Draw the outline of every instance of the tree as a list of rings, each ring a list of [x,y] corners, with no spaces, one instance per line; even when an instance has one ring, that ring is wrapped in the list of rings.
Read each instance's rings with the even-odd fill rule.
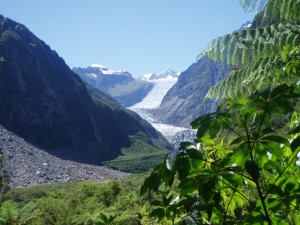
[[[294,77],[282,77],[279,80],[275,75],[279,58],[278,54],[284,46],[296,47],[300,45],[300,3],[296,0],[269,0],[265,8],[254,21],[256,25],[248,29],[235,32],[213,40],[199,55],[199,57],[206,55],[216,60],[220,60],[229,65],[233,68],[229,76],[221,82],[214,86],[207,94],[207,98],[233,98],[239,93],[246,95],[250,95],[253,91],[263,89],[270,85],[279,85],[285,83],[291,84],[295,81]],[[260,1],[246,1],[240,0],[241,3],[246,4],[250,7]]]
[[[163,189],[167,205],[157,204],[155,200],[151,201],[154,209],[150,215],[156,216],[160,221],[172,214],[172,224],[299,224],[300,218],[300,196],[298,155],[300,142],[299,113],[295,112],[295,103],[299,97],[300,89],[297,81],[300,75],[299,26],[299,2],[291,0],[281,1],[269,0],[263,13],[263,19],[257,24],[262,26],[240,31],[215,40],[203,53],[217,60],[222,60],[232,66],[233,70],[229,77],[217,85],[208,93],[208,97],[223,97],[223,102],[216,112],[201,116],[191,123],[193,128],[197,130],[197,138],[194,143],[181,143],[181,147],[176,154],[169,154],[161,164],[157,166],[151,174],[145,181],[141,189],[141,194],[146,194],[152,199],[154,192],[158,194]],[[280,133],[274,127],[274,118],[278,115],[282,117],[289,113],[293,115],[290,124],[280,124],[291,128],[289,133]],[[249,5],[258,3],[258,1],[240,1]]]

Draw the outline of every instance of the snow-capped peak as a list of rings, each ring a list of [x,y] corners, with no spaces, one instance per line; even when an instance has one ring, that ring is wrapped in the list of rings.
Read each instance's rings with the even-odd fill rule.
[[[178,77],[180,74],[180,72],[177,72],[172,69],[168,68],[165,72],[163,72],[158,75],[160,79],[161,78],[178,78]]]
[[[252,26],[252,22],[248,21],[246,21],[240,28],[240,30],[243,30],[248,29]]]
[[[98,64],[91,64],[90,67],[91,68],[99,70],[100,74],[107,75],[119,75],[130,76],[132,75],[128,72],[123,70],[110,70],[106,67],[102,65]]]
[[[177,72],[169,68],[164,72],[162,72],[158,74],[153,73],[149,73],[145,74],[140,77],[141,80],[145,80],[149,81],[152,80],[169,79],[177,79],[179,77],[180,73],[181,72]]]
[[[108,69],[104,66],[99,64],[91,64],[90,67],[102,69],[101,70],[103,69],[106,70]]]

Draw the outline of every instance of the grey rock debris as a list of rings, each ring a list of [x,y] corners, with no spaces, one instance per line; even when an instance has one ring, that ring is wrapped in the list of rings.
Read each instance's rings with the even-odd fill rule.
[[[6,130],[4,127],[0,126],[0,151],[3,157],[3,175],[9,177],[11,187],[14,188],[30,187],[38,185],[48,184],[60,182],[64,182],[80,180],[87,180],[91,181],[102,182],[114,179],[122,179],[129,175],[128,173],[112,170],[105,167],[85,164],[61,159],[54,156],[39,148],[35,147],[27,142],[23,139]]]

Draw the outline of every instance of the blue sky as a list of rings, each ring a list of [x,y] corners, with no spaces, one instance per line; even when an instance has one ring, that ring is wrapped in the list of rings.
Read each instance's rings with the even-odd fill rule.
[[[156,73],[161,72],[168,68],[172,68],[178,71],[183,71],[196,61],[197,54],[213,39],[239,28],[245,21],[253,19],[255,13],[246,13],[239,4],[238,0],[84,0],[4,0],[0,0],[1,9],[0,14],[10,18],[25,25],[37,36],[44,41],[63,58],[70,67],[84,67],[96,63],[101,64],[113,70],[128,70],[134,77],[138,77],[145,73]]]

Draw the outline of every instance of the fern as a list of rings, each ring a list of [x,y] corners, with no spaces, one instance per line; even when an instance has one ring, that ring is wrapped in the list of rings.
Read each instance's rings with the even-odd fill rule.
[[[0,221],[4,224],[13,224],[17,222],[20,214],[20,211],[16,203],[15,203],[11,201],[6,201],[1,204],[0,213]]]
[[[253,1],[249,0],[240,0],[240,3],[245,10],[252,11],[256,9],[258,11],[262,11],[267,1],[268,0],[251,0]]]
[[[269,0],[263,13],[263,24],[268,24],[261,27],[251,28],[247,30],[243,30],[217,38],[210,43],[207,48],[203,50],[199,56],[205,55],[215,60],[220,60],[229,65],[233,65],[233,70],[228,78],[216,85],[208,92],[207,97],[212,98],[234,97],[236,93],[241,92],[237,89],[242,89],[241,93],[246,94],[251,93],[254,89],[258,89],[271,84],[275,84],[274,78],[277,56],[283,46],[288,45],[292,47],[300,45],[300,0]],[[258,1],[245,0],[241,3],[253,8],[253,4],[259,4]]]

